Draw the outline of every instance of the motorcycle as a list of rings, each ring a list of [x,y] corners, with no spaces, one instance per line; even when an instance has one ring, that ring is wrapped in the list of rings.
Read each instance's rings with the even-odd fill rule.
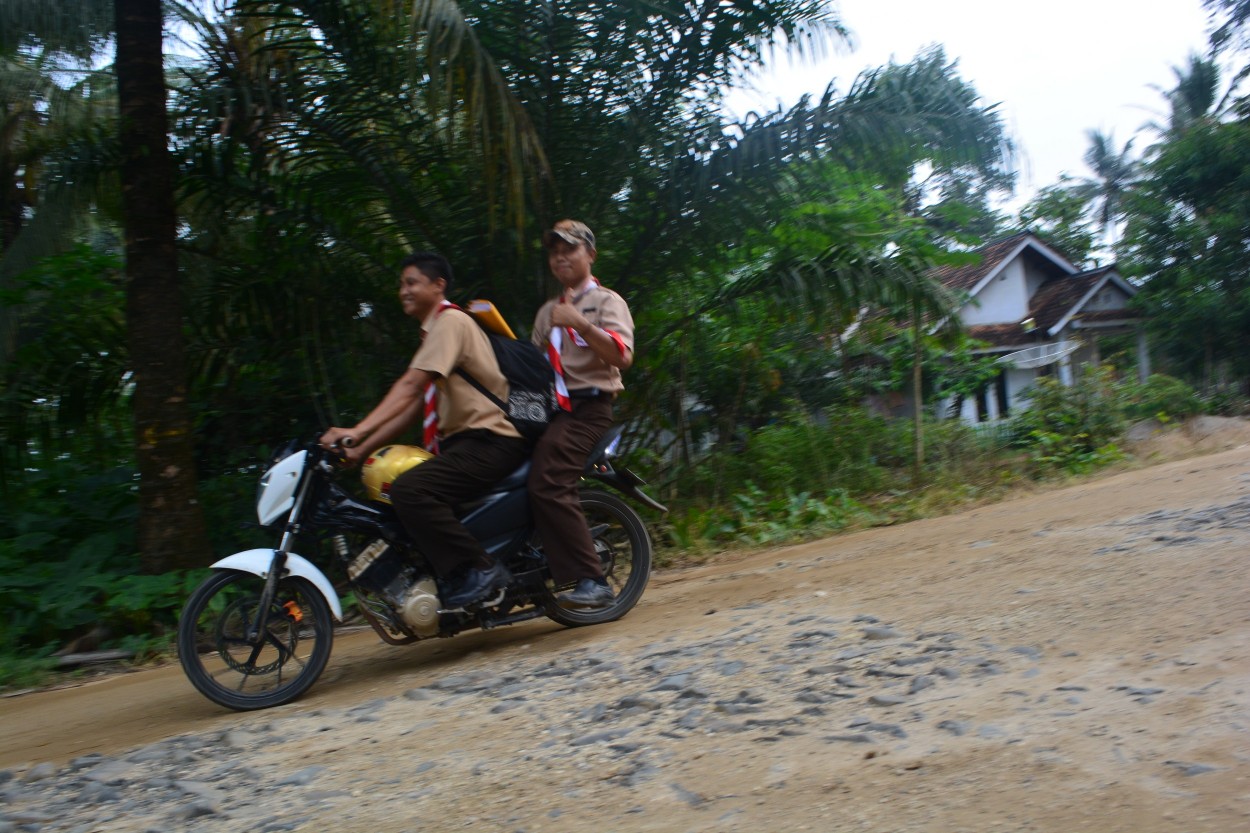
[[[553,583],[530,513],[527,489],[528,462],[476,500],[459,508],[458,516],[469,531],[512,572],[512,581],[490,598],[463,608],[447,609],[439,600],[448,593],[389,505],[389,480],[428,457],[421,449],[394,445],[375,451],[363,468],[367,497],[356,499],[337,481],[338,457],[311,442],[293,441],[276,454],[260,480],[256,504],[260,526],[281,531],[278,546],[237,552],[212,564],[213,573],[190,595],[179,620],[178,651],[181,664],[192,685],[212,702],[239,711],[273,707],[297,699],[315,683],[329,660],[336,622],[344,621],[344,613],[337,588],[313,562],[293,549],[316,535],[317,550],[331,549],[360,614],[386,643],[401,645],[478,628],[487,629],[545,616],[568,627],[610,622],[627,614],[641,598],[652,568],[652,548],[645,525],[631,506],[612,493],[588,487],[581,491],[581,505],[615,599],[608,606],[590,609],[565,608],[556,599],[567,588]],[[620,439],[621,426],[613,427],[590,455],[583,481],[605,485],[661,512],[666,509],[641,490],[644,480],[610,463]]]

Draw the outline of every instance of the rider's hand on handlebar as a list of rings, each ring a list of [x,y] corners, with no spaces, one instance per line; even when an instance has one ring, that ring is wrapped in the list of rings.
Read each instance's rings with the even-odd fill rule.
[[[319,442],[322,448],[332,451],[340,451],[357,445],[357,438],[353,429],[337,427],[331,427],[320,437]]]
[[[344,448],[340,446],[338,451],[340,458],[340,465],[344,468],[352,468],[360,464],[365,457],[367,456],[362,448],[355,446]]]
[[[319,440],[319,444],[325,449],[334,453],[339,457],[339,465],[345,468],[351,468],[359,465],[365,457],[364,449],[359,446],[360,438],[353,429],[333,427],[323,434]]]

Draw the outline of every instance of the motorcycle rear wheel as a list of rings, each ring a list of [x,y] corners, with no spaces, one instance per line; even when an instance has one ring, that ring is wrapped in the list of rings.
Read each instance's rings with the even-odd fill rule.
[[[604,572],[615,597],[611,604],[602,608],[580,609],[562,607],[555,597],[561,592],[571,589],[572,585],[557,586],[551,580],[547,582],[544,603],[547,617],[566,626],[581,626],[609,622],[621,618],[635,606],[644,591],[652,569],[652,546],[644,523],[632,507],[616,495],[594,490],[581,492],[581,505],[592,534],[592,539],[603,564]]]
[[[288,703],[303,694],[319,678],[330,656],[333,637],[333,624],[328,602],[310,582],[300,577],[281,578],[260,643],[249,642],[246,633],[257,617],[259,603],[265,580],[251,573],[225,569],[214,573],[196,589],[184,607],[179,623],[178,648],[180,662],[191,683],[208,699],[227,708],[242,711],[267,708]]]

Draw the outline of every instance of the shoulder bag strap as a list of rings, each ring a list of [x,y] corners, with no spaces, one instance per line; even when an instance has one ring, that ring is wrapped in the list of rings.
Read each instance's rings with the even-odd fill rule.
[[[456,367],[454,372],[463,378],[478,391],[486,397],[498,407],[507,415],[509,412],[507,405],[484,386],[474,377],[461,367]]]

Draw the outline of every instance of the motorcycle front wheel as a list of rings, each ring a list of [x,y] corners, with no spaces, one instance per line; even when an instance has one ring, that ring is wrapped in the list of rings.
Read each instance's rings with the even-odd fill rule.
[[[253,624],[258,621],[259,605],[265,580],[251,573],[223,569],[210,576],[190,597],[180,617],[178,636],[179,660],[190,682],[208,699],[227,708],[242,711],[267,708],[291,702],[305,692],[320,676],[330,656],[333,634],[331,613],[327,601],[311,583],[297,576],[280,579],[263,631],[252,637]]]
[[[631,610],[639,600],[649,579],[652,566],[652,549],[645,525],[634,509],[615,495],[599,491],[584,491],[581,495],[581,506],[591,532],[591,537],[602,564],[605,577],[614,593],[614,601],[605,607],[584,609],[562,607],[557,598],[558,594],[572,588],[572,585],[557,586],[549,579],[544,604],[549,618],[568,627],[603,623],[619,619]]]

